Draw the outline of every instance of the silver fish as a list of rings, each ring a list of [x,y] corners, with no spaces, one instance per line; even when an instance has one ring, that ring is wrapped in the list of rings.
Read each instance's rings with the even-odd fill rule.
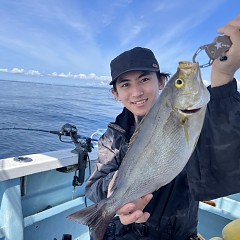
[[[88,225],[90,227],[94,240],[102,240],[107,227],[117,210],[127,203],[131,202],[147,194],[155,191],[172,181],[182,170],[188,161],[195,147],[201,131],[205,115],[207,104],[210,98],[209,92],[202,82],[200,70],[198,63],[186,62],[180,62],[177,71],[167,83],[155,104],[148,113],[142,120],[137,128],[130,141],[129,148],[120,166],[114,183],[112,195],[96,204],[72,214],[67,218],[82,224]]]

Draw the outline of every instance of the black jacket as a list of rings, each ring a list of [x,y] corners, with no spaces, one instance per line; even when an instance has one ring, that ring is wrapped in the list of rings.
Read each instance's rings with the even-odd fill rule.
[[[221,87],[209,88],[211,98],[207,110],[202,132],[195,150],[192,155],[187,165],[179,175],[171,182],[157,191],[153,193],[153,198],[144,210],[150,212],[150,217],[146,224],[132,224],[125,227],[118,220],[114,220],[117,227],[117,235],[116,239],[151,239],[172,240],[179,239],[184,240],[196,235],[198,218],[197,219],[198,205],[198,201],[211,199],[235,193],[240,192],[240,95],[237,91],[236,79],[230,83]],[[98,202],[107,196],[108,185],[114,173],[119,167],[128,147],[128,143],[134,130],[134,117],[125,107],[122,112],[116,119],[115,123],[110,123],[106,132],[99,140],[99,155],[94,172],[92,174],[86,186],[86,196],[94,202]]]

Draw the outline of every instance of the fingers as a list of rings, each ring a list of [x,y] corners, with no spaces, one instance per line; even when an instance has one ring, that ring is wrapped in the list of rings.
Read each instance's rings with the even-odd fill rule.
[[[240,45],[239,39],[240,37],[240,25],[239,27],[230,25],[228,25],[224,27],[221,32],[218,32],[224,34],[230,37],[231,40],[234,45]]]
[[[145,212],[143,212],[143,210],[152,198],[154,196],[151,194],[147,194],[147,195],[131,203],[129,203],[125,205],[117,211],[117,213],[119,216],[121,223],[125,225],[135,222],[140,223],[146,222],[148,219],[150,215],[149,213]]]
[[[122,215],[122,214],[126,215],[133,212],[137,210],[143,210],[152,198],[153,196],[152,194],[148,194],[139,199],[133,202],[125,204],[125,205],[116,212],[118,215]]]
[[[148,194],[144,196],[139,200],[141,201],[136,202],[140,204],[141,205],[137,206],[139,209],[143,210],[150,201],[152,199],[153,195],[152,194]]]
[[[148,219],[150,216],[151,215],[147,212],[144,212],[140,217],[139,216],[135,222],[138,223],[145,223]]]
[[[231,36],[235,34],[240,34],[240,16],[239,16],[235,19],[234,19],[231,21],[225,26],[219,29],[218,28],[218,33],[228,35],[226,36]]]
[[[229,21],[227,25],[222,27],[222,28],[219,28],[219,32],[221,29],[223,29],[227,26],[229,25],[232,26],[239,27],[240,25],[240,16],[238,16],[238,17],[230,21]]]
[[[150,216],[151,215],[147,212],[142,212],[141,210],[137,210],[131,213],[132,214],[123,215],[119,215],[120,220],[123,225],[127,225],[135,222],[138,223],[143,223],[147,221]]]
[[[127,204],[126,204],[116,212],[118,215],[127,215],[135,211],[136,210],[136,206],[135,203],[129,203]]]
[[[228,24],[229,25],[237,27],[240,27],[240,16],[238,16],[238,17],[230,21]]]
[[[211,85],[214,86],[218,86],[223,85],[227,83],[232,80],[235,73],[240,67],[240,16],[238,16],[238,17],[232,20],[226,25],[218,30],[218,32],[226,35],[230,37],[232,44],[230,48],[225,54],[227,57],[227,61],[220,61],[220,59],[216,59],[213,63],[212,68],[212,78]]]

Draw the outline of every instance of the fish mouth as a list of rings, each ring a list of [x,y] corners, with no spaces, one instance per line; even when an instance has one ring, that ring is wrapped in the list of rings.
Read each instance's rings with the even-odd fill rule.
[[[186,115],[190,115],[195,113],[201,110],[201,108],[197,108],[195,109],[179,109],[180,112],[186,114]]]

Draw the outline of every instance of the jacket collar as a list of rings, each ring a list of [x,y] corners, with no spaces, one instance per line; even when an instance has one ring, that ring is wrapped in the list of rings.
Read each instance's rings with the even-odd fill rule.
[[[125,135],[128,140],[130,139],[134,130],[135,121],[134,116],[128,109],[124,107],[121,113],[116,117],[115,122],[110,124],[110,125],[115,124],[120,127],[120,128],[125,131],[119,131],[121,132]],[[118,129],[117,129],[118,131],[120,130]]]

